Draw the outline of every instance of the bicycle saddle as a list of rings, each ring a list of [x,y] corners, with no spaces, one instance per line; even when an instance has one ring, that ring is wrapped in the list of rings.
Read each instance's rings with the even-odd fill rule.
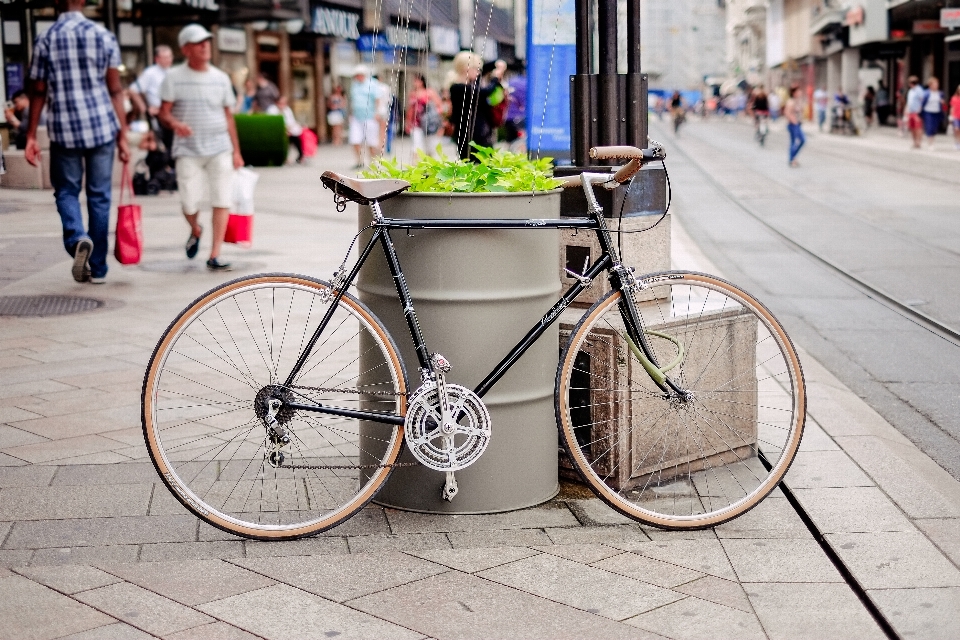
[[[325,171],[321,177],[322,183],[336,194],[362,205],[368,205],[374,201],[383,201],[395,196],[410,188],[411,184],[403,180],[387,179],[362,179],[352,178],[330,171]]]

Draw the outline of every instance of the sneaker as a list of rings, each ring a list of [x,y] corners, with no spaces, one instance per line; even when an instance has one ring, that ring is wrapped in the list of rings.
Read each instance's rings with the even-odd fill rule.
[[[82,238],[76,245],[74,251],[74,263],[72,269],[72,273],[73,277],[76,282],[85,282],[90,279],[89,257],[92,252],[93,244],[89,238]]]
[[[188,259],[194,259],[198,252],[200,237],[198,236],[194,236],[192,232],[186,243],[185,249]],[[202,227],[201,232],[202,234]]]
[[[92,284],[103,284],[107,281],[106,280],[105,276],[97,277],[90,276],[89,281]]]
[[[207,268],[212,271],[229,271],[233,269],[230,263],[222,262],[217,258],[210,258],[206,263]]]

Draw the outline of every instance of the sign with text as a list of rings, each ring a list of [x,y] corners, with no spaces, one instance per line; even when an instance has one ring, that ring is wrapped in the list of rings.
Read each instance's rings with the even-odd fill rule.
[[[956,28],[960,27],[960,8],[942,8],[940,15],[940,26],[943,28]]]
[[[528,3],[528,48],[527,52],[528,86],[527,112],[526,117],[528,152],[533,156],[545,155],[563,159],[569,158],[571,143],[570,104],[570,76],[576,72],[576,59],[575,0],[534,0]]]
[[[348,11],[322,6],[316,6],[313,10],[313,18],[312,31],[316,33],[352,40],[356,40],[360,38],[359,26],[360,14]]]

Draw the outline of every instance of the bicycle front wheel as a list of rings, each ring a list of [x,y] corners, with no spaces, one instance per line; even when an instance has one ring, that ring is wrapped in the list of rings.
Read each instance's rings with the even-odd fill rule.
[[[717,525],[748,511],[772,491],[785,474],[799,446],[805,418],[805,395],[802,371],[792,343],[775,317],[750,295],[721,279],[697,273],[669,272],[644,277],[645,288],[633,292],[646,340],[654,353],[657,366],[687,393],[683,397],[667,394],[655,383],[639,347],[626,333],[623,313],[627,313],[621,292],[612,292],[593,305],[574,329],[557,374],[556,405],[561,436],[573,464],[599,497],[621,513],[641,522],[668,529],[696,529]]]
[[[283,384],[331,305],[333,296],[328,283],[296,275],[268,274],[233,280],[201,296],[170,325],[155,349],[144,379],[142,421],[148,451],[163,481],[182,504],[209,524],[242,536],[260,539],[290,539],[313,534],[338,525],[365,505],[385,481],[399,453],[403,434],[401,426],[282,407],[276,415],[277,427],[266,420],[270,398],[303,405],[323,404],[348,409],[405,414],[407,382],[396,346],[377,318],[353,296],[344,295],[291,386]]]

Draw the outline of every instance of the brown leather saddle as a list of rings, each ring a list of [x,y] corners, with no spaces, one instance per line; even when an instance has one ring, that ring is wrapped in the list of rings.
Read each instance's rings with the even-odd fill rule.
[[[327,171],[322,174],[321,179],[325,187],[331,189],[337,195],[362,205],[368,205],[374,201],[383,201],[393,197],[410,188],[411,184],[403,180],[389,179],[363,179],[351,178],[331,171]]]

